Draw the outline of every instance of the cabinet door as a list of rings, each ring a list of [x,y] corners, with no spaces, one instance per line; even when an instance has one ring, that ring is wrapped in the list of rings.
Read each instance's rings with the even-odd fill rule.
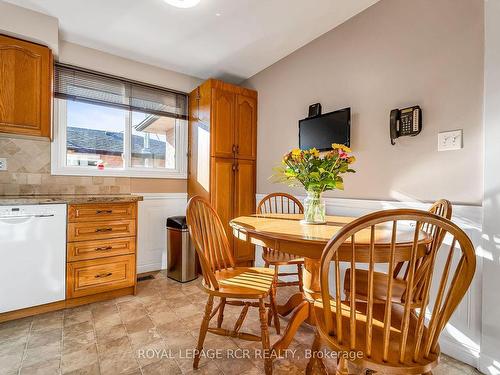
[[[242,95],[237,95],[236,100],[236,157],[240,159],[248,159],[255,160],[257,151],[257,100],[254,98]]]
[[[212,126],[211,130],[212,152],[212,156],[219,157],[232,158],[234,155],[235,143],[235,94],[224,90],[214,88],[212,91]]]
[[[230,244],[233,244],[233,237],[231,228],[229,226],[229,222],[234,216],[233,204],[234,200],[234,181],[235,169],[234,159],[230,158],[212,158],[211,179],[211,203],[220,217],[223,224]]]
[[[236,159],[235,183],[234,204],[234,217],[254,214],[256,209],[255,194],[255,176],[256,170],[255,165],[255,161]],[[247,264],[255,259],[255,246],[249,242],[236,239],[234,239],[234,256],[238,264]]]
[[[0,132],[37,136],[50,137],[51,78],[52,72],[52,58],[50,50],[46,47],[0,35]]]

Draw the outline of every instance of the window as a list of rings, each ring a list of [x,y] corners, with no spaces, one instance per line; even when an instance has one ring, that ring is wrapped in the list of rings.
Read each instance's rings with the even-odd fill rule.
[[[181,93],[128,81],[73,67],[62,65],[56,65],[55,74],[55,134],[52,149],[52,173],[66,175],[116,176],[170,178],[186,178],[187,154],[187,95]]]

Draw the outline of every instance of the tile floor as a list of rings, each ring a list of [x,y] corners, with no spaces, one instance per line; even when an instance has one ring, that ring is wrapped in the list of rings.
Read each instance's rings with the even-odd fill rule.
[[[130,296],[0,324],[0,375],[25,374],[101,374],[105,375],[124,374],[233,374],[244,375],[263,374],[263,361],[255,358],[233,359],[226,349],[251,349],[260,347],[260,343],[249,342],[208,334],[204,347],[213,358],[202,358],[199,371],[193,372],[189,349],[195,346],[206,298],[198,281],[182,284],[167,279],[163,272],[158,272],[153,280],[139,282],[138,296]],[[280,359],[274,362],[274,374],[303,374],[307,362],[303,352],[311,347],[313,330],[305,325],[299,332],[291,346],[297,353],[295,358]],[[442,362],[433,373],[437,375],[458,375],[479,374],[475,369],[444,356]],[[257,309],[251,309],[243,327],[245,331],[259,333]],[[226,306],[224,326],[234,324],[241,308]],[[278,298],[282,301],[295,290],[291,288],[280,288]],[[271,344],[278,337],[271,328]],[[233,351],[235,356],[245,351]],[[286,326],[286,319],[282,319],[282,326]],[[333,370],[333,362],[326,365]],[[208,349],[220,349],[217,353]]]

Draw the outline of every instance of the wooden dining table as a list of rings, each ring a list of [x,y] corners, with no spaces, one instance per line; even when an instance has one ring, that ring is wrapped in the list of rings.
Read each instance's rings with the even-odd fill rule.
[[[284,305],[278,306],[278,313],[283,316],[293,313],[282,337],[271,348],[278,353],[289,346],[301,324],[305,322],[311,325],[315,325],[315,321],[313,305],[315,300],[320,298],[320,261],[323,250],[330,239],[344,226],[355,220],[356,217],[326,216],[326,224],[320,225],[302,224],[303,215],[297,214],[260,214],[237,217],[229,222],[234,236],[240,240],[247,241],[257,245],[299,256],[304,258],[303,277],[303,292],[292,295]],[[399,225],[396,236],[396,244],[395,263],[409,261],[416,228],[409,222],[408,225]],[[375,234],[374,263],[389,263],[392,224],[376,226]],[[356,263],[368,263],[369,259],[370,237],[370,228],[357,234],[355,238],[356,254]],[[425,256],[427,245],[433,240],[427,233],[420,231],[418,241],[417,257]],[[339,250],[338,258],[339,262],[350,262],[352,251],[350,242],[346,242]]]

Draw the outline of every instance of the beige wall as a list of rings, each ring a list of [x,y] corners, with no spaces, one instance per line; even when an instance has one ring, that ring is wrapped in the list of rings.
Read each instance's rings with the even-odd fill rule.
[[[460,203],[481,204],[483,148],[482,141],[483,46],[483,0],[382,0],[375,5],[246,81],[244,84],[259,91],[258,146],[258,193],[265,193],[288,189],[282,185],[271,184],[267,179],[286,151],[298,145],[298,120],[307,116],[308,105],[321,101],[324,112],[351,106],[353,114],[351,136],[353,150],[358,159],[355,168],[359,173],[346,177],[345,191],[330,193],[334,197],[398,200],[414,199],[430,201],[443,197]],[[423,131],[419,136],[398,139],[396,147],[389,144],[389,110],[417,104],[423,108]],[[437,134],[442,130],[464,129],[464,148],[459,151],[437,152]]]

